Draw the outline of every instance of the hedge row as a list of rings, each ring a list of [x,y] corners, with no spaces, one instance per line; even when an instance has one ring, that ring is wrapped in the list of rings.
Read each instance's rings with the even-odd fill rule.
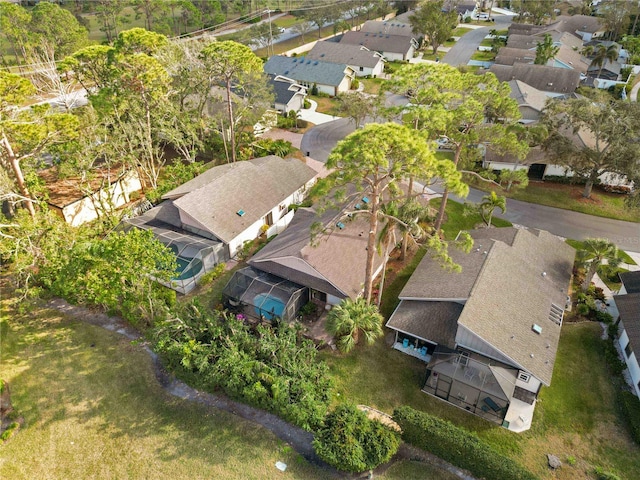
[[[626,419],[629,426],[632,437],[636,443],[640,444],[640,399],[628,391],[624,391],[620,393],[620,402],[622,407],[623,415]]]
[[[406,406],[394,410],[394,419],[400,426],[402,430],[402,437],[404,441],[424,450],[428,451],[458,467],[468,470],[475,476],[490,479],[513,480],[535,480],[537,477],[512,460],[498,453],[472,433],[456,426],[449,422],[415,410]]]

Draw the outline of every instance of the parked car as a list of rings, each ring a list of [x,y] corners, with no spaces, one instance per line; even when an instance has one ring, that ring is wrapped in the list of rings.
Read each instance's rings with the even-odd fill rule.
[[[450,150],[455,148],[455,146],[450,140],[447,136],[440,136],[436,141],[439,150],[440,149],[448,149]]]

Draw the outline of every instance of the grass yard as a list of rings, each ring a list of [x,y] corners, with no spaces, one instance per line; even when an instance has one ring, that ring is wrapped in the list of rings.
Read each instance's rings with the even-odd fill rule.
[[[13,406],[25,419],[25,426],[4,445],[0,446],[0,478],[13,479],[58,478],[237,478],[268,479],[283,478],[283,474],[274,467],[276,460],[288,464],[286,478],[326,479],[326,474],[311,466],[266,429],[222,411],[189,403],[166,394],[156,381],[149,355],[139,346],[133,345],[118,334],[72,320],[52,310],[38,310],[22,315],[8,308],[5,295],[1,327],[2,377],[10,383]]]
[[[632,265],[636,265],[636,263],[625,251],[620,250],[619,254],[623,264]],[[565,242],[577,250],[583,247],[584,242],[579,240],[567,239]]]
[[[337,116],[341,115],[338,109],[339,102],[336,98],[321,96],[317,96],[309,95],[308,98],[317,102],[318,105],[316,111],[320,113]]]
[[[451,35],[451,36],[460,37],[461,37],[465,34],[471,31],[473,29],[469,28],[462,27],[458,27],[454,29]]]
[[[490,51],[477,51],[472,54],[471,58],[472,60],[483,61],[492,61],[494,60],[496,55],[494,52]]]
[[[500,192],[501,195],[527,202],[540,204],[570,210],[592,215],[634,222],[640,222],[640,215],[637,210],[628,209],[625,205],[625,196],[621,194],[608,193],[597,188],[593,188],[591,200],[582,197],[583,187],[578,185],[568,185],[549,182],[530,182],[526,189],[509,192]]]
[[[379,78],[359,78],[359,81],[363,84],[365,93],[377,95],[380,92],[381,86],[385,79]]]

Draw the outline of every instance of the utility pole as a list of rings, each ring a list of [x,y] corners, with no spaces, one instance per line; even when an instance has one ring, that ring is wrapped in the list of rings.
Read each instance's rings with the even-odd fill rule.
[[[271,49],[271,55],[274,55],[273,39],[272,30],[271,15],[270,17],[271,10],[267,9],[269,28],[269,46]],[[268,47],[268,51],[269,53],[269,49]]]

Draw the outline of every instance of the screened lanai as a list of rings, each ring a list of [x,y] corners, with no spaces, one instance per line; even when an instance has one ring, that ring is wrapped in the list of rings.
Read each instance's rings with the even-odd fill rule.
[[[181,293],[187,293],[195,288],[197,280],[203,275],[214,268],[217,264],[227,260],[224,245],[220,242],[205,238],[177,228],[156,220],[149,221],[144,215],[126,220],[127,224],[131,227],[152,230],[155,237],[175,254],[178,266],[176,271],[176,275],[167,286]]]
[[[247,267],[237,271],[225,287],[223,291],[223,299],[228,306],[235,308],[251,318],[271,320],[277,317],[286,322],[292,321],[300,309],[308,300],[308,288],[268,273],[257,270],[251,267]]]

